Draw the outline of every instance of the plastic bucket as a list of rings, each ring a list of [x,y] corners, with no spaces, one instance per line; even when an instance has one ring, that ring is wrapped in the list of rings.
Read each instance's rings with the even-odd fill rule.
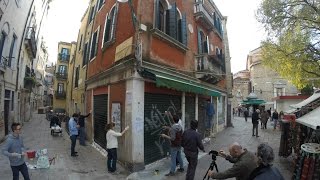
[[[27,151],[26,154],[27,152],[27,157],[30,159],[36,158],[35,157],[36,152],[34,151]]]

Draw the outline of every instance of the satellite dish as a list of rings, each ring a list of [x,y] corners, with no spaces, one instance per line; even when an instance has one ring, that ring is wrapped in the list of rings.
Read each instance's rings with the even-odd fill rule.
[[[117,0],[118,2],[123,3],[128,2],[128,0]]]

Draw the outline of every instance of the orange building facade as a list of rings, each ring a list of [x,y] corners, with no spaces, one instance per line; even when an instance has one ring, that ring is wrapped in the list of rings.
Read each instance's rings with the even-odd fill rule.
[[[83,52],[87,68],[85,96],[86,112],[93,110],[93,115],[89,117],[87,125],[88,139],[102,148],[106,148],[105,131],[105,125],[111,121],[116,122],[116,131],[122,131],[126,126],[130,126],[130,131],[119,139],[118,159],[131,171],[136,171],[144,168],[144,166],[167,156],[170,148],[160,136],[164,125],[170,126],[173,122],[166,111],[179,115],[185,128],[189,128],[190,120],[199,120],[199,132],[204,132],[206,117],[206,100],[211,99],[216,113],[213,120],[215,125],[212,129],[212,133],[221,130],[226,123],[227,96],[226,77],[226,61],[223,25],[224,18],[212,1],[206,0],[202,1],[168,0],[133,0],[128,3],[121,3],[114,1],[92,0],[88,8],[89,16],[87,24],[89,30],[80,32],[90,32],[90,40],[87,48]],[[82,40],[78,39],[78,43]]]

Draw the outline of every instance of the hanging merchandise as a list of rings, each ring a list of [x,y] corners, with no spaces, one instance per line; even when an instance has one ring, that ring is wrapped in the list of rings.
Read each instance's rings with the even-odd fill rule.
[[[319,179],[320,175],[320,144],[316,143],[306,143],[301,145],[301,151],[300,158],[299,156],[297,162],[293,177],[292,179],[299,180],[306,180]]]

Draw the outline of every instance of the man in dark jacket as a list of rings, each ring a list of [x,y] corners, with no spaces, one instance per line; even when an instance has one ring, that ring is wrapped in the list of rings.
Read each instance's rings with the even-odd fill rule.
[[[256,152],[258,162],[256,163],[259,165],[251,174],[248,180],[271,180],[269,179],[276,180],[284,180],[284,178],[277,168],[272,165],[273,159],[274,161],[274,155],[273,150],[269,145],[262,143],[264,144],[260,144],[257,149],[257,154]]]
[[[196,130],[198,126],[198,121],[194,120],[192,120],[190,124],[190,126],[191,128],[187,130],[183,133],[182,140],[182,147],[184,148],[184,152],[187,160],[189,164],[188,165],[187,173],[186,176],[186,180],[193,180],[195,175],[195,172],[198,160],[198,148],[204,152],[205,152],[204,147],[201,140],[200,135]]]
[[[80,140],[79,138],[80,143],[80,145],[85,146],[86,146],[85,141],[85,118],[89,117],[92,112],[92,110],[88,113],[90,114],[85,115],[81,115],[81,113],[79,113],[78,122],[79,126],[80,126],[79,130]]]
[[[277,125],[279,117],[279,115],[277,111],[278,110],[275,110],[272,115],[272,119],[274,123],[274,130],[276,130]]]
[[[170,172],[165,176],[173,176],[175,173],[176,168],[176,164],[177,158],[180,165],[180,167],[178,170],[179,172],[183,172],[184,171],[183,166],[183,161],[181,155],[182,132],[183,133],[182,127],[179,123],[179,118],[177,115],[173,115],[174,124],[171,126],[170,131],[170,136],[163,134],[161,134],[161,136],[170,140],[171,142],[171,148],[170,146],[171,154],[171,167]]]
[[[256,137],[260,137],[258,135],[258,129],[259,121],[260,117],[259,116],[260,111],[261,110],[257,109],[252,113],[252,121],[253,127],[252,132],[252,136],[255,136],[254,131],[256,131]]]
[[[208,171],[208,177],[210,177],[214,179],[225,179],[234,177],[238,180],[245,180],[249,177],[251,172],[256,168],[255,158],[254,154],[242,148],[239,144],[235,142],[229,148],[230,155],[227,155],[224,151],[220,151],[219,154],[222,157],[226,158],[229,162],[234,163],[233,167],[223,172],[216,173],[211,170]]]

